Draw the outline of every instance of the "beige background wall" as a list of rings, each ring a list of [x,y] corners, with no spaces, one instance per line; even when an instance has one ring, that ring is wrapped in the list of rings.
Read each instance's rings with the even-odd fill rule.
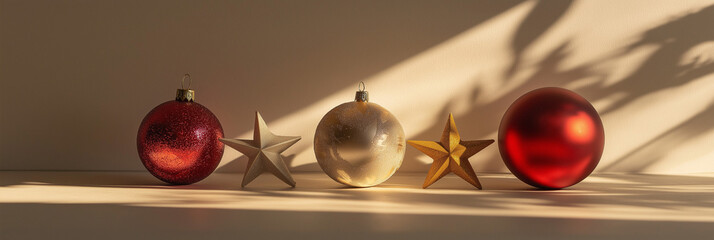
[[[192,73],[198,101],[212,110],[219,118],[228,137],[251,137],[254,111],[259,109],[273,131],[282,135],[301,135],[304,139],[286,153],[294,171],[318,170],[312,150],[312,139],[318,120],[331,108],[352,98],[359,81],[365,81],[372,101],[385,106],[401,120],[409,139],[437,139],[449,112],[453,112],[462,137],[474,139],[495,138],[499,120],[512,101],[529,90],[546,85],[570,88],[590,100],[602,115],[606,130],[606,149],[597,172],[714,172],[714,1],[652,1],[648,0],[608,1],[260,1],[0,1],[0,170],[143,170],[136,152],[135,135],[143,115],[160,103],[171,99],[183,73]],[[493,145],[471,160],[478,172],[507,171]],[[401,171],[426,171],[431,160],[409,147]],[[241,171],[246,160],[234,150],[227,148],[219,171]]]

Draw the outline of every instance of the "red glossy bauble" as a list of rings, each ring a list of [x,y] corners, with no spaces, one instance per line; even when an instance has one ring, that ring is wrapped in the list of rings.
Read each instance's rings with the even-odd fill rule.
[[[223,143],[218,140],[223,137],[223,130],[216,116],[207,108],[195,102],[181,101],[168,101],[154,108],[143,120],[138,131],[137,144],[139,155],[144,165],[150,173],[159,179],[171,184],[189,184],[197,182],[209,176],[217,167],[222,157],[224,148]]]
[[[565,89],[549,87],[537,89],[523,95],[512,104],[503,117],[499,129],[499,147],[500,153],[506,165],[515,176],[526,183],[539,188],[548,189],[561,189],[575,184],[586,178],[598,164],[604,148],[604,129],[598,113],[588,101],[574,92]]]

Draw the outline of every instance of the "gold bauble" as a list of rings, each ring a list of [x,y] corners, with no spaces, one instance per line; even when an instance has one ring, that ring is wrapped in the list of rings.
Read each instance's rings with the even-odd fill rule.
[[[314,148],[317,161],[324,172],[334,180],[343,184],[354,187],[368,187],[380,184],[390,178],[401,165],[405,154],[405,137],[403,129],[398,120],[389,111],[377,104],[367,102],[368,98],[367,92],[362,90],[357,92],[355,101],[344,103],[330,110],[322,119],[318,125],[314,140]]]

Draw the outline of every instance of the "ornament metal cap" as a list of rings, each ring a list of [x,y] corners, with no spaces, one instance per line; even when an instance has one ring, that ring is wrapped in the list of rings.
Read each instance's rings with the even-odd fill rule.
[[[358,86],[358,90],[355,95],[355,101],[358,102],[368,102],[369,100],[369,95],[367,91],[364,91],[366,87],[365,86],[364,82],[360,82]]]
[[[175,101],[187,102],[194,102],[195,100],[195,94],[194,90],[191,90],[190,87],[192,80],[190,74],[186,73],[183,77],[181,83],[181,88],[177,89]],[[189,83],[188,88],[184,88],[184,82],[187,77],[189,81]]]
[[[194,102],[195,98],[195,94],[194,90],[188,89],[177,89],[176,97],[176,101],[187,102]]]

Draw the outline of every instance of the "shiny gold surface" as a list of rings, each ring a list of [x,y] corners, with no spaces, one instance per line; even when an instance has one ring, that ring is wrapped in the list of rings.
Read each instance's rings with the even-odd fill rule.
[[[176,101],[190,102],[194,102],[195,100],[195,94],[194,90],[188,89],[177,89],[176,97]]]
[[[314,144],[315,155],[320,166],[326,174],[336,181],[352,187],[370,187],[386,181],[401,166],[405,151],[405,138],[403,128],[397,119],[386,109],[374,103],[356,101],[342,104],[329,111],[321,120],[316,130]]]
[[[452,172],[477,188],[482,190],[482,186],[468,158],[482,150],[494,142],[494,139],[463,141],[458,131],[452,114],[450,113],[445,127],[442,134],[440,141],[420,141],[410,140],[408,143],[423,153],[431,157],[434,161],[432,164],[422,187],[425,189],[449,173]]]

